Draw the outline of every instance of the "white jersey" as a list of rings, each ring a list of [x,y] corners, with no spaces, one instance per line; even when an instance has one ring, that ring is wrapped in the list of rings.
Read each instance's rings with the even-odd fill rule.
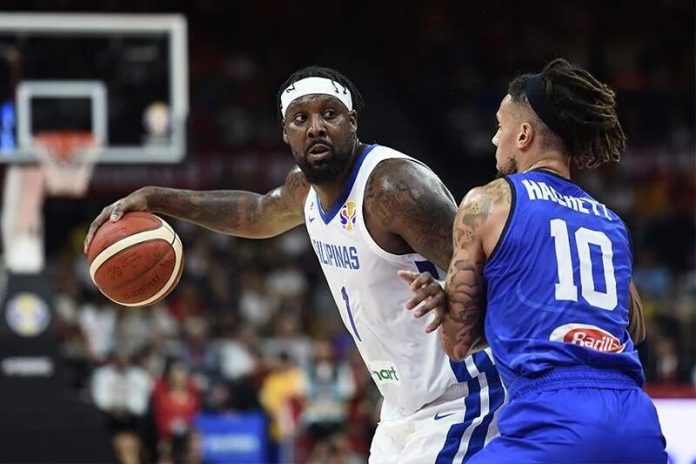
[[[441,347],[438,331],[428,334],[424,331],[429,317],[417,319],[404,306],[412,296],[410,288],[397,274],[398,269],[416,272],[429,271],[437,277],[444,278],[444,271],[436,268],[422,256],[416,253],[396,255],[383,250],[373,239],[367,229],[363,211],[364,196],[367,182],[373,170],[381,161],[394,158],[413,159],[392,149],[373,144],[364,150],[357,160],[343,193],[329,211],[324,211],[316,191],[311,187],[304,206],[305,222],[311,241],[345,325],[353,337],[361,355],[385,400],[381,419],[407,416],[446,394],[459,398],[468,392],[467,382],[480,371],[491,366],[492,362],[486,354],[486,367],[476,366],[468,370],[465,363],[452,363]]]

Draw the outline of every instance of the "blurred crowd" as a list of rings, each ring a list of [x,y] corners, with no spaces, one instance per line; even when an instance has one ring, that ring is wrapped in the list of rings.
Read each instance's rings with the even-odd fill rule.
[[[378,394],[341,321],[302,227],[273,240],[251,241],[214,234],[182,222],[172,222],[185,245],[186,267],[179,287],[165,302],[149,309],[126,309],[109,303],[94,291],[80,245],[88,222],[104,205],[127,192],[122,189],[155,183],[197,188],[230,188],[266,191],[280,184],[293,162],[279,135],[275,91],[293,70],[316,63],[335,67],[353,79],[367,101],[359,132],[364,142],[378,141],[429,162],[459,200],[470,187],[486,182],[494,175],[492,139],[496,109],[508,81],[520,71],[537,70],[549,59],[561,55],[586,66],[618,91],[620,114],[630,143],[621,164],[577,175],[582,186],[626,219],[634,244],[634,279],[644,299],[651,353],[646,369],[649,385],[696,385],[696,269],[695,254],[696,167],[694,163],[694,63],[693,36],[693,3],[663,0],[640,8],[623,1],[568,4],[546,24],[543,11],[556,3],[479,5],[473,15],[467,2],[430,2],[394,8],[388,2],[340,1],[317,5],[323,17],[343,19],[314,24],[294,41],[297,25],[306,19],[290,2],[261,1],[235,4],[233,15],[214,2],[174,2],[165,8],[187,13],[190,31],[191,118],[190,153],[181,167],[101,167],[96,170],[90,199],[81,200],[79,211],[56,200],[46,203],[49,267],[55,289],[63,352],[74,388],[107,414],[123,461],[141,453],[178,463],[199,448],[192,424],[196,412],[263,410],[268,417],[274,452],[293,462],[363,463],[379,411]],[[158,3],[143,1],[129,11],[165,11]],[[101,2],[108,11],[115,2]]]
[[[91,284],[86,259],[69,245],[51,263],[49,271],[55,286],[59,329],[69,380],[85,399],[93,402],[106,414],[123,462],[136,462],[123,456],[158,455],[162,462],[187,462],[188,453],[195,453],[198,446],[192,424],[197,413],[264,411],[268,418],[271,456],[275,454],[284,462],[327,462],[327,455],[336,453],[337,462],[364,463],[379,409],[379,395],[339,317],[303,230],[297,229],[277,239],[260,242],[217,235],[183,222],[172,222],[186,245],[184,276],[172,296],[152,308],[136,309],[117,306],[99,295]]]

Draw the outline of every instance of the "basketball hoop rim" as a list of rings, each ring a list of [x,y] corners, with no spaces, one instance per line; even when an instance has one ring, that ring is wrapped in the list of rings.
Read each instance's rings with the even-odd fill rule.
[[[70,162],[77,154],[101,150],[101,144],[94,133],[90,131],[43,131],[35,133],[32,137],[32,149],[39,155],[47,155],[55,159],[54,154],[58,154],[57,161]]]
[[[86,193],[97,158],[103,147],[93,132],[87,131],[41,131],[32,136],[32,145],[42,170],[48,193],[54,195],[80,197]]]

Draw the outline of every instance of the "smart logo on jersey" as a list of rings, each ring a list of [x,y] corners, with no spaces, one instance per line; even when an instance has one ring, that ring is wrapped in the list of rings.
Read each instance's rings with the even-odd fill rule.
[[[340,212],[340,219],[343,229],[352,232],[355,228],[357,208],[355,201],[349,200],[343,207]]]
[[[550,336],[550,340],[582,346],[591,349],[602,352],[611,353],[621,353],[624,349],[626,344],[621,344],[619,339],[615,337],[610,333],[596,326],[583,324],[571,323],[560,326],[554,329]]]
[[[377,384],[400,384],[400,379],[393,363],[389,361],[373,361],[368,364],[368,368],[370,371],[371,375]]]

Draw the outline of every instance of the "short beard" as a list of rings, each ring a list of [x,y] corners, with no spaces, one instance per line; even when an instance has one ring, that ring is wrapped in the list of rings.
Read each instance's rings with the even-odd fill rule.
[[[501,178],[505,176],[517,173],[518,167],[516,160],[512,156],[508,160],[497,173],[496,178]]]
[[[301,158],[297,163],[309,183],[314,184],[318,184],[334,182],[338,180],[345,169],[350,159],[351,152],[349,150],[341,151],[334,151],[333,157],[319,166],[314,166],[309,163],[305,157]]]

